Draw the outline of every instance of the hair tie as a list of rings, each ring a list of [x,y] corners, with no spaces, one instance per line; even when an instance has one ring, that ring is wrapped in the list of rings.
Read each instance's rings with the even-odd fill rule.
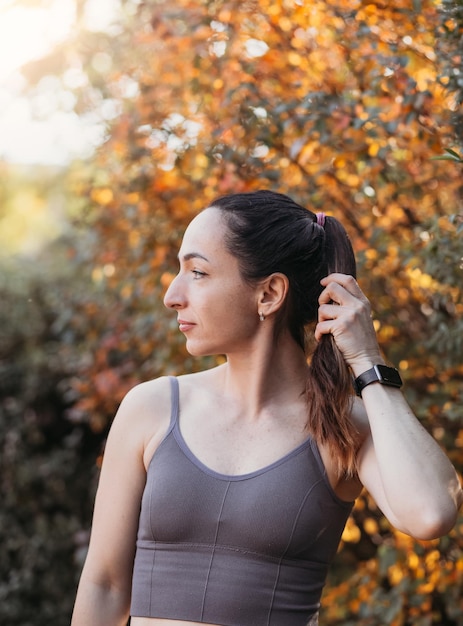
[[[319,212],[317,213],[316,214],[316,218],[317,224],[321,226],[323,228],[325,224],[325,219],[326,217],[324,213],[323,212]]]

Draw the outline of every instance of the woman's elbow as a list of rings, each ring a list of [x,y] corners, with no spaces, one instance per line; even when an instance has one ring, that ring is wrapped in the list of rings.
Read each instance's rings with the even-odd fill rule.
[[[446,507],[442,507],[438,509],[434,509],[430,508],[419,515],[409,532],[415,539],[422,540],[430,540],[439,538],[447,534],[452,530],[456,523],[458,514],[458,507],[449,503]]]

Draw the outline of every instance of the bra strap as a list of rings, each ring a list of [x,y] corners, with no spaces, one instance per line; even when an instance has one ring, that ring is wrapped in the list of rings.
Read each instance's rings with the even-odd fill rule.
[[[171,417],[170,421],[169,432],[171,431],[178,422],[179,416],[179,386],[177,378],[173,376],[169,376],[170,385],[171,389]]]

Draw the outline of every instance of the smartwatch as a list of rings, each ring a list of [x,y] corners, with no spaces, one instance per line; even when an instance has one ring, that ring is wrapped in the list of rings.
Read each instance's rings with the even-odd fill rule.
[[[363,373],[354,380],[354,387],[357,395],[360,396],[363,389],[368,385],[377,382],[384,385],[399,388],[403,385],[402,380],[397,369],[380,364],[372,366],[372,368]]]

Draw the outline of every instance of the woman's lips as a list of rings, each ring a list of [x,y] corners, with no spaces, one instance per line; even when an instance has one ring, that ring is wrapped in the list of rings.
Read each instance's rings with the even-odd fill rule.
[[[179,329],[181,332],[185,332],[191,329],[195,324],[191,322],[184,320],[179,319],[178,321]]]

